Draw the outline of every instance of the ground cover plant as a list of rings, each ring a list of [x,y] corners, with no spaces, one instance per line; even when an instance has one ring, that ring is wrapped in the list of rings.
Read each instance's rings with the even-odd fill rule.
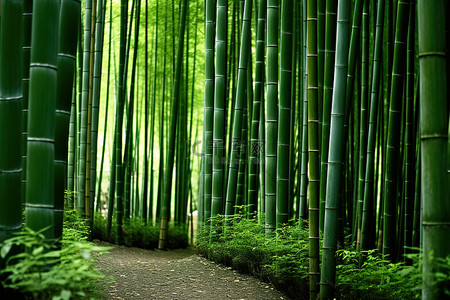
[[[106,252],[109,248],[97,246],[87,240],[89,236],[89,228],[84,220],[80,219],[76,211],[66,211],[63,232],[63,239],[56,243],[49,243],[41,231],[34,231],[26,227],[14,236],[0,244],[1,259],[5,259],[5,266],[0,272],[1,285],[0,292],[1,297],[19,299],[52,299],[56,300],[96,298],[100,296],[97,284],[105,277],[94,265],[95,255]]]
[[[217,237],[211,242],[209,232],[203,228],[197,241],[197,249],[200,255],[217,262],[234,268],[242,272],[254,275],[273,284],[294,299],[309,299],[308,286],[308,231],[296,224],[282,229],[277,236],[270,239],[265,238],[264,225],[254,219],[248,219],[238,215],[231,217],[228,221],[229,227],[225,232],[217,233]],[[421,295],[421,274],[422,262],[418,254],[409,254],[406,262],[392,262],[376,250],[360,251],[354,250],[354,246],[349,243],[337,251],[337,267],[336,294],[339,299],[419,299]],[[439,275],[439,281],[443,284],[447,284],[450,272],[446,266],[447,271]],[[218,223],[223,222],[224,218],[219,216]]]

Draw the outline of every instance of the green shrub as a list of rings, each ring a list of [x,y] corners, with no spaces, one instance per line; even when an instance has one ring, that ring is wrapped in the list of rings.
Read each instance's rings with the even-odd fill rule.
[[[307,230],[295,225],[286,227],[279,231],[276,237],[266,238],[264,231],[264,225],[253,219],[247,219],[241,216],[233,216],[226,221],[227,227],[211,240],[207,226],[203,226],[199,233],[197,241],[198,252],[209,259],[234,268],[242,272],[251,274],[270,282],[289,296],[296,299],[309,298],[308,271],[309,267],[308,254],[309,235]],[[420,297],[421,281],[421,265],[418,254],[408,255],[409,266],[402,263],[392,263],[380,255],[375,250],[358,252],[351,250],[353,247],[348,240],[345,244],[346,249],[342,249],[337,251],[336,290],[337,299],[412,299]],[[450,276],[450,256],[447,261],[440,262],[445,265],[449,271],[438,275],[440,282],[449,281]],[[225,221],[220,215],[215,222],[222,225]]]
[[[20,297],[24,299],[79,299],[84,298],[95,289],[95,284],[104,276],[95,268],[92,258],[94,252],[109,250],[104,247],[98,247],[90,243],[82,241],[66,240],[62,243],[62,248],[58,248],[54,245],[47,243],[41,229],[38,233],[26,227],[20,232],[0,245],[2,259],[6,259],[6,267],[0,271],[2,289],[1,293],[7,296]],[[7,256],[14,247],[27,250]]]
[[[409,299],[420,298],[421,286],[421,267],[418,254],[412,254],[408,257],[413,260],[411,265],[406,265],[402,262],[392,263],[375,250],[364,251],[344,250],[337,250],[337,257],[338,264],[336,268],[337,278],[337,288],[338,292],[341,297],[360,297],[364,294],[371,299]]]
[[[63,232],[63,236],[62,238],[63,242],[68,241],[87,241],[91,233],[89,228],[88,221],[79,217],[76,210],[69,209],[65,211],[64,215]]]
[[[229,217],[225,234],[219,232],[216,238],[210,240],[210,234],[206,227],[201,228],[198,236],[197,245],[198,252],[209,259],[234,268],[244,273],[251,274],[264,280],[271,282],[278,288],[285,291],[289,296],[298,298],[302,291],[307,291],[308,261],[308,232],[296,226],[284,227],[277,237],[268,239],[265,235],[264,225],[253,219],[248,219],[237,215]],[[223,217],[219,215],[217,223],[223,223]],[[310,297],[307,292],[304,297]]]

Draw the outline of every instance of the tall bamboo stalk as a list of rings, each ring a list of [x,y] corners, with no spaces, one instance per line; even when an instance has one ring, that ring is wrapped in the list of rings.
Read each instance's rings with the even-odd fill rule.
[[[367,145],[366,166],[363,210],[361,236],[361,248],[365,249],[373,247],[369,243],[370,237],[369,237],[371,217],[373,211],[374,195],[374,171],[376,168],[374,167],[376,139],[376,133],[378,117],[378,102],[381,72],[382,54],[383,29],[384,11],[384,0],[378,0],[377,14],[373,60],[372,76],[371,95],[370,101],[369,124]]]
[[[329,139],[330,133],[331,104],[333,89],[334,69],[336,38],[336,26],[337,4],[337,0],[328,0],[326,4],[326,28],[325,51],[325,63],[323,95],[323,109],[322,124],[321,147],[321,151],[320,190],[320,227],[323,232],[323,230],[325,209],[326,181],[328,162]]]
[[[78,29],[81,10],[80,2],[72,0],[63,0],[61,4],[59,22],[59,40],[58,44],[57,77],[56,113],[55,120],[55,160],[54,164],[55,180],[55,226],[57,223],[61,227],[55,227],[55,237],[60,238],[62,234],[62,230],[64,206],[64,200],[66,185],[65,177],[67,172],[68,140],[71,105],[75,71]]]
[[[290,0],[283,0],[281,4],[281,20],[280,59],[280,88],[278,114],[279,126],[278,130],[277,151],[277,157],[276,210],[276,228],[280,229],[289,222],[289,208],[290,168],[288,167],[290,158],[291,105],[292,89],[292,69],[293,43],[294,3]]]
[[[348,55],[350,23],[350,12],[348,8],[350,5],[350,0],[338,0],[337,18],[335,74],[333,89],[330,135],[330,147],[328,157],[327,191],[326,198],[322,263],[320,293],[320,299],[333,299],[336,273],[336,258],[335,253],[337,248],[338,226],[338,211],[343,208],[340,203],[340,196],[342,185],[342,175],[344,163],[346,145],[341,141],[345,140],[345,134],[344,125],[345,121],[346,87],[347,83]]]
[[[308,80],[308,150],[309,172],[308,181],[309,219],[309,268],[310,290],[310,298],[315,299],[319,291],[320,272],[319,263],[319,187],[320,182],[318,128],[318,87],[317,64],[317,42],[316,38],[317,30],[317,1],[309,0],[307,2],[307,58]]]
[[[279,4],[277,0],[267,0],[267,34],[266,47],[267,51],[266,58],[266,119],[265,154],[265,167],[266,171],[265,178],[265,223],[266,235],[272,235],[276,227],[276,184],[277,152],[277,140],[276,140],[278,129],[278,6]]]
[[[449,177],[447,173],[448,145],[448,121],[446,75],[445,38],[445,25],[446,19],[444,1],[426,1],[420,0],[418,4],[419,55],[420,77],[420,115],[422,159],[421,176],[423,208],[422,224],[423,232],[423,251],[424,255],[422,276],[423,280],[422,299],[444,299],[444,282],[438,284],[435,274],[441,270],[438,259],[447,257],[450,253],[450,225],[448,221],[450,217],[450,195],[448,191]]]
[[[22,110],[22,42],[21,38],[22,32],[22,17],[23,5],[22,1],[15,0],[1,1],[1,11],[4,13],[0,20],[0,107],[0,243],[11,237],[14,232],[18,232],[21,228],[22,204],[21,196],[22,156],[22,130],[21,126]]]
[[[230,157],[230,163],[228,171],[228,179],[226,195],[226,204],[225,215],[228,216],[234,214],[234,206],[238,181],[238,176],[240,156],[240,151],[245,142],[242,138],[243,133],[244,111],[247,105],[246,91],[247,83],[247,67],[250,48],[251,13],[252,1],[246,0],[245,2],[243,20],[239,58],[239,64],[236,95],[236,101],[233,113],[234,115],[233,121],[234,121],[232,137],[232,147]]]
[[[97,173],[97,146],[99,122],[99,110],[101,90],[101,72],[103,61],[104,28],[106,9],[106,0],[99,0],[97,3],[98,18],[96,20],[96,28],[95,49],[93,82],[92,107],[92,117],[91,140],[91,146],[90,185],[90,200],[91,208],[90,215],[93,216],[94,212],[93,207],[95,199],[100,203],[100,193],[96,193]],[[104,135],[106,136],[106,126]],[[106,114],[105,115],[105,119],[107,119]],[[106,108],[108,103],[106,103]]]
[[[26,225],[35,231],[49,227],[44,233],[47,239],[51,241],[55,241],[54,229],[63,225],[56,223],[54,210],[55,206],[54,191],[54,136],[56,95],[57,87],[57,63],[59,2],[55,0],[47,1],[34,1],[33,6],[32,35],[31,49],[28,131],[27,160],[26,218]]]
[[[361,55],[361,94],[360,117],[360,139],[358,172],[357,203],[357,221],[356,248],[360,250],[361,238],[362,217],[364,190],[364,179],[366,163],[367,137],[368,122],[367,121],[368,110],[369,68],[369,18],[368,1],[364,1],[362,20]]]
[[[204,134],[203,138],[204,148],[204,164],[203,173],[204,178],[203,182],[204,188],[204,192],[203,197],[205,213],[204,220],[209,221],[211,214],[212,188],[212,163],[213,149],[212,145],[213,137],[214,91],[214,71],[214,51],[215,29],[215,0],[207,0],[205,4],[205,56],[205,85],[204,108]]]
[[[212,186],[212,199],[211,208],[213,217],[222,212],[223,204],[224,172],[225,146],[224,138],[226,133],[225,122],[225,114],[227,87],[227,44],[228,0],[219,0],[217,3],[217,9],[216,13],[217,17],[216,32],[216,45],[214,93],[213,145],[213,163]]]
[[[115,171],[114,177],[116,196],[115,194],[116,206],[116,222],[115,239],[117,244],[121,244],[123,236],[122,228],[123,208],[123,195],[124,191],[123,182],[124,175],[123,170],[122,149],[123,123],[125,100],[125,88],[126,68],[125,69],[126,48],[127,14],[128,16],[127,0],[121,0],[120,21],[120,38],[119,59],[118,82],[117,86],[116,107],[114,151],[113,160]]]
[[[410,247],[412,247],[413,218],[414,212],[415,172],[415,149],[416,147],[414,129],[414,81],[415,41],[415,2],[411,2],[411,6],[409,14],[409,21],[407,41],[406,75],[406,85],[405,92],[406,104],[404,154],[405,159],[404,174],[405,172],[404,181],[404,237],[404,254],[410,253]]]
[[[251,133],[249,155],[250,155],[249,164],[249,179],[248,202],[248,210],[251,217],[257,210],[258,186],[257,169],[262,167],[260,163],[261,159],[259,157],[263,146],[259,138],[260,132],[262,126],[261,119],[261,114],[264,113],[264,108],[262,100],[264,96],[264,86],[263,82],[264,70],[264,55],[265,33],[265,28],[267,8],[267,0],[259,0],[258,12],[256,48],[255,79],[255,88],[252,112]]]
[[[92,13],[92,0],[87,0],[85,4],[84,36],[83,37],[84,41],[83,50],[82,82],[82,88],[81,95],[82,93],[81,110],[81,125],[80,123],[81,133],[79,143],[78,166],[79,164],[78,173],[78,212],[80,216],[85,217],[86,213],[86,203],[85,199],[86,191],[86,171],[87,139],[88,115],[89,93],[90,68],[91,48]]]
[[[402,107],[403,82],[405,70],[405,66],[406,48],[407,29],[409,14],[409,0],[399,0],[396,27],[394,51],[394,62],[392,68],[392,74],[390,100],[389,115],[389,121],[387,139],[385,175],[384,208],[383,254],[391,255],[391,258],[395,259],[396,255],[396,209],[398,165],[400,142],[400,131]]]
[[[32,13],[32,8],[33,4],[32,0],[24,0],[23,3],[23,20],[22,33],[23,40],[22,51],[23,59],[22,68],[23,72],[22,91],[23,95],[22,104],[22,146],[22,193],[21,198],[23,203],[26,198],[26,166],[27,144],[28,110],[29,79],[30,52],[31,54],[31,35]]]

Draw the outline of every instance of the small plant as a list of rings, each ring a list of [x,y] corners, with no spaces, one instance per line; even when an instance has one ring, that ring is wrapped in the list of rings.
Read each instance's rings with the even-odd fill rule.
[[[70,209],[65,211],[64,217],[63,232],[63,242],[70,240],[71,241],[88,241],[90,234],[90,228],[87,223],[88,221],[83,219],[78,216],[78,211]]]
[[[36,232],[26,227],[20,232],[0,245],[0,254],[6,265],[0,272],[1,283],[4,290],[0,293],[12,293],[18,290],[24,299],[74,299],[85,298],[95,287],[95,283],[104,276],[95,268],[92,260],[94,252],[107,251],[106,247],[98,247],[89,242],[70,240],[64,240],[61,248],[57,248],[55,244],[48,243],[42,233],[45,229]],[[12,249],[25,249],[25,251],[12,251]],[[80,233],[70,236],[79,238]]]

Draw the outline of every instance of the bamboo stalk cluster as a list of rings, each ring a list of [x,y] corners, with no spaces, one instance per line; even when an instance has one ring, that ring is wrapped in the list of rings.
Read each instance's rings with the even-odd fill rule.
[[[356,1],[214,1],[206,1],[205,117],[204,126],[205,147],[212,141],[207,137],[214,131],[213,150],[205,148],[200,181],[199,207],[200,225],[210,229],[212,241],[221,231],[226,235],[229,224],[226,219],[237,213],[264,222],[267,237],[279,236],[283,226],[292,226],[297,219],[300,226],[308,226],[310,242],[310,298],[333,299],[337,264],[334,252],[345,244],[347,234],[358,250],[377,249],[392,260],[400,260],[415,247],[423,249],[426,256],[437,246],[438,258],[450,254],[440,246],[447,243],[441,234],[448,234],[450,218],[448,184],[448,142],[449,98],[446,89],[448,61],[448,20],[444,16],[449,7],[445,1],[427,2],[402,0]],[[432,299],[442,292],[424,272],[424,297]],[[441,150],[439,156],[433,155],[434,164],[423,150],[432,144]],[[226,164],[209,165],[212,157],[218,158],[227,156]],[[430,258],[424,270],[438,271],[435,261]],[[440,10],[439,19],[422,21],[428,14]],[[422,75],[422,64],[428,64],[435,73]],[[227,62],[222,53],[227,53],[232,63],[224,73],[222,65]],[[216,222],[218,215],[225,215],[225,223]],[[437,110],[427,113],[428,105]],[[232,208],[244,204],[245,210]],[[433,191],[423,192],[428,184]]]
[[[415,247],[424,251],[424,299],[438,299],[443,291],[432,275],[440,270],[436,259],[449,255],[450,218],[449,183],[449,92],[450,6],[447,1],[369,0],[258,0],[214,0],[198,1],[159,1],[121,0],[119,6],[105,0],[85,0],[82,21],[81,4],[78,0],[3,0],[1,5],[0,50],[0,241],[21,229],[23,202],[26,224],[33,229],[47,228],[46,238],[55,242],[61,236],[64,205],[74,208],[93,225],[95,213],[106,216],[108,234],[112,233],[118,244],[123,242],[124,227],[133,217],[160,226],[159,248],[165,249],[170,239],[168,228],[171,220],[187,231],[187,215],[198,211],[198,225],[209,230],[212,241],[229,230],[229,217],[236,214],[264,222],[266,238],[282,237],[281,228],[298,224],[309,229],[310,298],[333,299],[336,265],[335,251],[349,240],[359,249],[377,249],[393,260],[400,260]],[[202,121],[201,152],[197,150],[198,128]],[[205,56],[197,56],[204,38]],[[204,67],[204,83],[197,74]],[[64,201],[64,190],[74,193]],[[219,215],[225,215],[225,222],[217,222]]]

